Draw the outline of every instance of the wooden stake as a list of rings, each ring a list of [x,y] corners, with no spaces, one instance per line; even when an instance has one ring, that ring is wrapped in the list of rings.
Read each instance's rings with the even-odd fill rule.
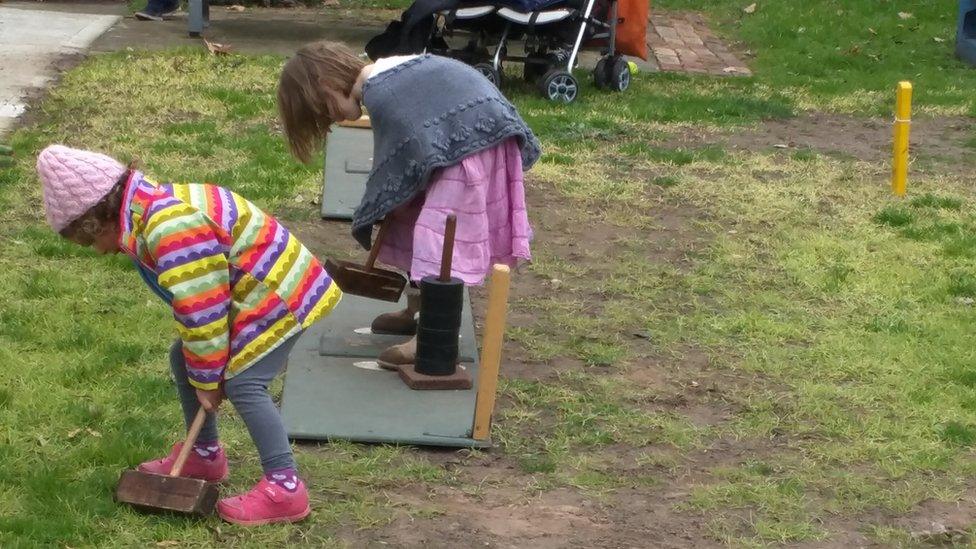
[[[483,338],[481,360],[479,371],[473,430],[473,438],[477,440],[485,440],[489,438],[491,422],[496,395],[503,338],[506,320],[510,281],[510,270],[507,265],[494,265],[490,282],[487,313]]]
[[[891,186],[893,194],[897,196],[902,196],[906,195],[910,128],[911,120],[911,101],[913,88],[911,82],[903,81],[898,84],[896,99],[896,110],[894,126],[893,153],[893,166]]]

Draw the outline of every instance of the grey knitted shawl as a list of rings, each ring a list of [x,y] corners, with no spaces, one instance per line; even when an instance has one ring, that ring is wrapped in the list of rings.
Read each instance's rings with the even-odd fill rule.
[[[426,55],[406,62],[368,79],[363,88],[363,102],[371,118],[374,135],[374,157],[364,196],[353,216],[352,235],[367,250],[371,244],[373,225],[394,209],[408,201],[427,187],[433,170],[459,163],[465,157],[492,147],[513,136],[519,139],[523,169],[528,170],[540,156],[540,144],[513,106],[498,89],[473,68],[452,59]]]

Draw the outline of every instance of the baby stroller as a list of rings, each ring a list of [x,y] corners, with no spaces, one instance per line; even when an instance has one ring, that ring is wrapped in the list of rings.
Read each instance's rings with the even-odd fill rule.
[[[639,21],[640,45],[644,48],[642,57],[646,57],[645,35],[647,20],[647,0],[540,0],[522,0],[518,8],[493,4],[464,4],[437,12],[426,48],[431,53],[452,57],[472,65],[496,85],[501,85],[504,62],[520,62],[524,64],[523,74],[526,81],[535,83],[539,91],[549,100],[570,103],[578,97],[581,85],[572,72],[578,61],[580,51],[586,44],[603,46],[602,54],[592,74],[597,88],[621,92],[629,87],[631,79],[630,65],[617,48],[618,2],[644,2],[643,21]],[[450,48],[447,40],[459,34],[468,35],[468,43],[462,48]],[[523,40],[522,55],[512,55],[509,51],[510,41]]]

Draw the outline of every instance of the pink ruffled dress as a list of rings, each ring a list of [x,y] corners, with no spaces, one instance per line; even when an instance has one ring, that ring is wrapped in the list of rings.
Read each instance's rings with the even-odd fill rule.
[[[452,275],[471,285],[482,284],[494,264],[499,263],[514,267],[522,260],[531,260],[529,245],[533,235],[527,216],[521,156],[517,138],[513,137],[493,147],[466,157],[459,163],[436,171],[425,192],[389,214],[384,222],[389,225],[378,256],[379,261],[408,272],[412,281],[418,281],[428,275],[439,275],[446,219],[452,213],[458,217],[452,264]]]

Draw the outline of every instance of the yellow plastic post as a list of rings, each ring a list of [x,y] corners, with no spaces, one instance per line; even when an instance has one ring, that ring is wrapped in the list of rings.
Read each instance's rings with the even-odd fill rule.
[[[477,392],[472,436],[476,440],[488,440],[496,395],[503,337],[505,327],[510,281],[510,270],[507,265],[494,265],[490,281],[487,311],[482,346],[481,361],[479,369]]]
[[[906,195],[908,163],[909,138],[911,119],[911,112],[912,84],[906,80],[898,83],[897,89],[894,128],[893,151],[892,191],[897,197]]]

